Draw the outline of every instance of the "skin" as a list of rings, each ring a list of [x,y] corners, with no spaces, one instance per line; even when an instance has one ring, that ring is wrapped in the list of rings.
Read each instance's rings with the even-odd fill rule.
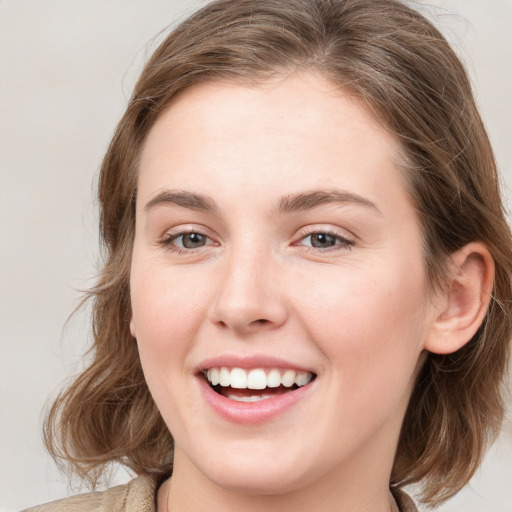
[[[423,262],[420,227],[395,162],[399,144],[359,102],[314,74],[299,73],[256,87],[214,82],[195,86],[180,94],[152,127],[141,159],[137,201],[136,228],[131,272],[132,334],[136,338],[148,386],[176,442],[173,484],[160,493],[159,510],[200,511],[204,510],[389,511],[389,480],[399,432],[418,368],[428,344],[440,343],[438,319],[450,303],[446,295],[429,293]],[[205,402],[199,391],[197,369],[203,359],[226,355],[279,357],[312,370],[317,376],[304,398],[281,414],[260,424],[240,425],[221,418]],[[279,211],[278,206],[287,196],[334,189],[362,199],[326,203],[298,211]],[[206,195],[216,206],[211,212],[159,200],[167,190]],[[202,233],[202,245],[190,250],[181,246],[184,232]],[[332,246],[312,247],[313,233],[333,233]],[[478,256],[471,268],[476,276],[487,275]]]

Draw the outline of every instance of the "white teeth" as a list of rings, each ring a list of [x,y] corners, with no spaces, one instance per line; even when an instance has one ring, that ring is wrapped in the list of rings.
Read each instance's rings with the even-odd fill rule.
[[[281,384],[281,375],[278,369],[272,369],[267,376],[267,386],[271,388],[275,388],[280,386]]]
[[[295,382],[295,380],[296,372],[292,370],[287,370],[284,374],[281,379],[282,385],[286,387],[292,387]]]
[[[299,387],[301,387],[309,383],[312,377],[311,373],[307,372],[298,372],[296,375],[295,380],[295,384]]]
[[[210,381],[213,386],[218,385],[220,381],[220,370],[217,368],[212,368],[208,371],[210,372],[210,376],[208,376],[208,380]]]
[[[259,395],[245,396],[239,396],[228,394],[227,397],[233,400],[241,402],[254,402],[262,400],[263,400],[270,397],[267,395],[257,396]]]
[[[221,367],[220,370],[219,384],[224,387],[230,386],[231,384],[231,377],[229,369],[225,367]]]
[[[243,389],[247,388],[247,383],[248,379],[247,375],[245,371],[239,368],[232,368],[230,375],[231,380],[230,383],[232,388]]]
[[[252,389],[265,389],[267,386],[267,378],[264,370],[260,369],[254,369],[249,372],[247,379],[247,388]]]
[[[214,386],[219,385],[223,387],[231,387],[237,389],[248,389],[261,390],[267,388],[276,388],[282,386],[289,388],[295,385],[301,387],[309,383],[313,379],[313,374],[307,371],[283,370],[275,368],[268,370],[260,368],[256,368],[249,370],[236,367],[235,368],[221,367],[214,367],[207,370],[206,375],[207,380]],[[261,399],[260,395],[255,395],[250,397],[236,398],[240,401],[253,401]]]

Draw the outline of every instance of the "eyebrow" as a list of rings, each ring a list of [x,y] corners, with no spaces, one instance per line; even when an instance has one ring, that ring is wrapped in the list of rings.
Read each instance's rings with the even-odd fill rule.
[[[287,213],[300,211],[309,210],[322,205],[331,204],[348,204],[366,207],[372,209],[381,214],[376,204],[366,198],[354,193],[337,189],[330,189],[328,190],[322,190],[306,192],[292,195],[287,195],[280,200],[278,207],[279,211]]]
[[[286,195],[279,200],[277,210],[283,213],[290,213],[309,210],[322,205],[331,204],[348,204],[366,207],[374,210],[378,213],[381,213],[377,206],[370,200],[352,192],[345,191],[337,189],[330,189],[328,190],[316,190],[290,195]],[[145,205],[145,212],[149,211],[157,206],[166,205],[174,205],[193,210],[208,212],[216,212],[218,209],[214,200],[208,196],[185,191],[173,190],[167,190],[158,194]]]
[[[215,212],[217,208],[214,200],[207,196],[185,191],[177,191],[167,190],[158,194],[145,205],[145,211],[147,212],[157,206],[164,205],[174,205],[193,210],[196,210],[206,212]]]

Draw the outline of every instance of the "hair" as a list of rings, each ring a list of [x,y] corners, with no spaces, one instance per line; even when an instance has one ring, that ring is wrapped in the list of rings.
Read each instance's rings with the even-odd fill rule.
[[[136,344],[130,333],[130,263],[134,235],[138,161],[146,139],[158,116],[179,92],[198,83],[219,80],[253,85],[303,69],[317,73],[341,89],[358,97],[399,141],[406,184],[422,227],[426,273],[432,288],[444,285],[451,254],[473,240],[485,243],[496,264],[494,287],[486,318],[474,337],[456,353],[443,355],[429,354],[419,374],[402,427],[390,483],[397,487],[416,482],[422,484],[422,501],[434,507],[460,490],[475,472],[488,445],[499,432],[504,412],[504,382],[510,354],[512,243],[502,203],[495,159],[464,67],[440,32],[415,10],[397,0],[217,0],[205,6],[175,28],[158,47],[143,70],[102,163],[99,180],[100,227],[105,259],[96,286],[91,290],[93,337],[88,366],[53,403],[45,422],[45,441],[50,453],[94,486],[109,462],[120,462],[138,474],[152,474],[162,479],[172,473],[173,440],[146,386]]]

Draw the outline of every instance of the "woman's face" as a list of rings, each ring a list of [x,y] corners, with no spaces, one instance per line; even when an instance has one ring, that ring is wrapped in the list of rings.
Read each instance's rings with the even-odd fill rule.
[[[425,341],[436,312],[427,290],[419,225],[393,157],[398,153],[397,143],[359,102],[312,74],[297,74],[253,89],[232,83],[207,83],[185,90],[160,117],[151,131],[141,158],[137,203],[136,230],[131,271],[132,333],[136,337],[148,386],[176,442],[175,469],[229,489],[254,493],[281,493],[331,479],[337,482],[383,474],[382,484],[387,486],[398,435]]]

